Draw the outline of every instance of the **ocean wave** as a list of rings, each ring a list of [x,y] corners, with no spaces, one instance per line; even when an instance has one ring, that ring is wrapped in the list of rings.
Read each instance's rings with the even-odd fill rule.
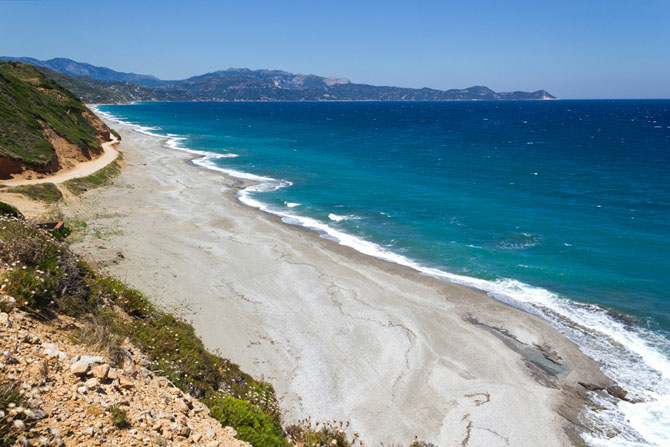
[[[331,214],[328,214],[328,218],[332,221],[338,222],[350,219],[351,217],[352,216],[347,216],[337,215],[333,213],[329,213]]]
[[[601,408],[597,411],[587,411],[582,418],[596,431],[582,435],[588,444],[626,447],[656,445],[664,445],[670,437],[670,365],[668,339],[660,334],[613,317],[610,311],[595,305],[579,303],[560,296],[548,290],[505,277],[492,281],[452,273],[428,266],[360,237],[336,229],[317,219],[295,213],[287,202],[287,208],[278,209],[257,199],[256,194],[291,186],[291,182],[220,167],[212,161],[225,155],[180,148],[179,143],[184,137],[158,135],[151,133],[155,128],[133,125],[139,132],[170,138],[175,149],[206,155],[192,162],[198,166],[239,178],[251,180],[256,183],[239,191],[238,198],[244,204],[280,217],[283,222],[315,231],[323,237],[368,255],[414,269],[425,275],[479,289],[495,299],[544,318],[571,340],[577,344],[584,353],[598,362],[605,374],[617,382],[625,389],[633,403],[595,394],[591,396]],[[536,244],[540,241],[533,235],[522,233],[512,239],[528,248],[528,244]],[[106,118],[128,124],[97,108],[95,112]],[[340,222],[342,216],[330,214],[329,219]]]
[[[293,208],[297,207],[301,205],[300,203],[288,202],[284,202],[287,207],[289,208]]]

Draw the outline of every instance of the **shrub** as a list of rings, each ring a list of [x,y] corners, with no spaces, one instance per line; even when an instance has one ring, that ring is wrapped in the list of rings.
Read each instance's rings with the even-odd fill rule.
[[[286,427],[286,433],[288,438],[291,443],[301,447],[352,447],[358,443],[362,445],[356,432],[350,439],[348,432],[349,428],[349,422],[339,421],[321,421],[312,423],[311,419],[307,419]]]
[[[9,446],[14,444],[18,435],[13,426],[13,418],[7,414],[7,411],[9,404],[13,404],[17,406],[21,406],[22,398],[19,392],[19,388],[17,384],[9,382],[0,384],[0,410],[5,412],[4,416],[0,418],[0,446]]]
[[[113,312],[101,308],[99,312],[87,319],[83,327],[75,331],[72,335],[73,340],[78,343],[94,347],[98,350],[103,351],[111,366],[116,367],[122,366],[129,354],[123,347],[124,338],[114,331],[113,327],[118,318]]]
[[[23,219],[23,216],[18,209],[11,205],[3,202],[0,202],[0,216],[5,216],[12,217],[20,219]]]
[[[211,416],[217,419],[224,426],[232,426],[237,432],[237,438],[250,443],[255,447],[288,447],[289,444],[284,436],[281,426],[261,411],[254,405],[246,401],[235,398],[231,396],[226,396],[221,398],[212,400],[206,402],[210,410]]]
[[[112,405],[109,410],[111,415],[111,421],[114,426],[121,429],[126,428],[130,426],[127,414],[127,412],[116,405]]]

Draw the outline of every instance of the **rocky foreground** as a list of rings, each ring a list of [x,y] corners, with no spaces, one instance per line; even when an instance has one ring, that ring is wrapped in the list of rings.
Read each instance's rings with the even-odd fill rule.
[[[46,324],[15,308],[15,299],[3,295],[0,299],[0,383],[20,383],[19,390],[10,390],[7,385],[0,386],[0,419],[12,433],[0,433],[0,444],[5,445],[3,436],[14,435],[20,445],[31,446],[117,445],[130,446],[167,446],[248,447],[248,443],[235,439],[236,431],[230,427],[223,428],[217,420],[209,416],[209,408],[174,386],[166,379],[147,369],[148,362],[134,347],[126,342],[120,352],[110,354],[73,341],[72,334],[87,330],[84,323],[62,315]],[[6,399],[13,394],[15,399]]]

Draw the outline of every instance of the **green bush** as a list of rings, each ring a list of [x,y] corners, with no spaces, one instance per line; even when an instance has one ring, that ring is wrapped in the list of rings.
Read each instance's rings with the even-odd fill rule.
[[[116,405],[110,406],[111,421],[114,426],[121,429],[126,428],[130,425],[127,414],[127,412]]]
[[[0,202],[0,216],[5,216],[23,219],[23,216],[18,209],[11,205],[3,202]]]
[[[215,418],[224,426],[232,426],[237,432],[237,438],[250,443],[255,447],[286,447],[289,445],[278,422],[273,420],[261,411],[254,405],[248,402],[230,396],[226,396],[221,398],[212,400],[206,402],[209,408],[211,416]]]

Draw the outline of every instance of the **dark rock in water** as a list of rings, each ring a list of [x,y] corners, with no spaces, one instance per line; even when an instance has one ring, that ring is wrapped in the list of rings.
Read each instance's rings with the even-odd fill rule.
[[[592,383],[578,382],[579,384],[588,390],[593,391],[601,391],[606,388],[605,387],[601,385],[594,384]]]
[[[621,323],[627,326],[635,325],[638,321],[635,317],[617,312],[610,309],[606,309],[606,314],[616,321]]]
[[[617,385],[612,385],[606,386],[590,383],[582,382],[578,382],[581,386],[591,391],[605,391],[611,396],[625,401],[632,402],[627,396],[628,392],[621,387]]]
[[[612,396],[622,400],[629,401],[627,397],[628,392],[619,386],[617,385],[612,385],[608,387],[607,387],[606,391]]]

